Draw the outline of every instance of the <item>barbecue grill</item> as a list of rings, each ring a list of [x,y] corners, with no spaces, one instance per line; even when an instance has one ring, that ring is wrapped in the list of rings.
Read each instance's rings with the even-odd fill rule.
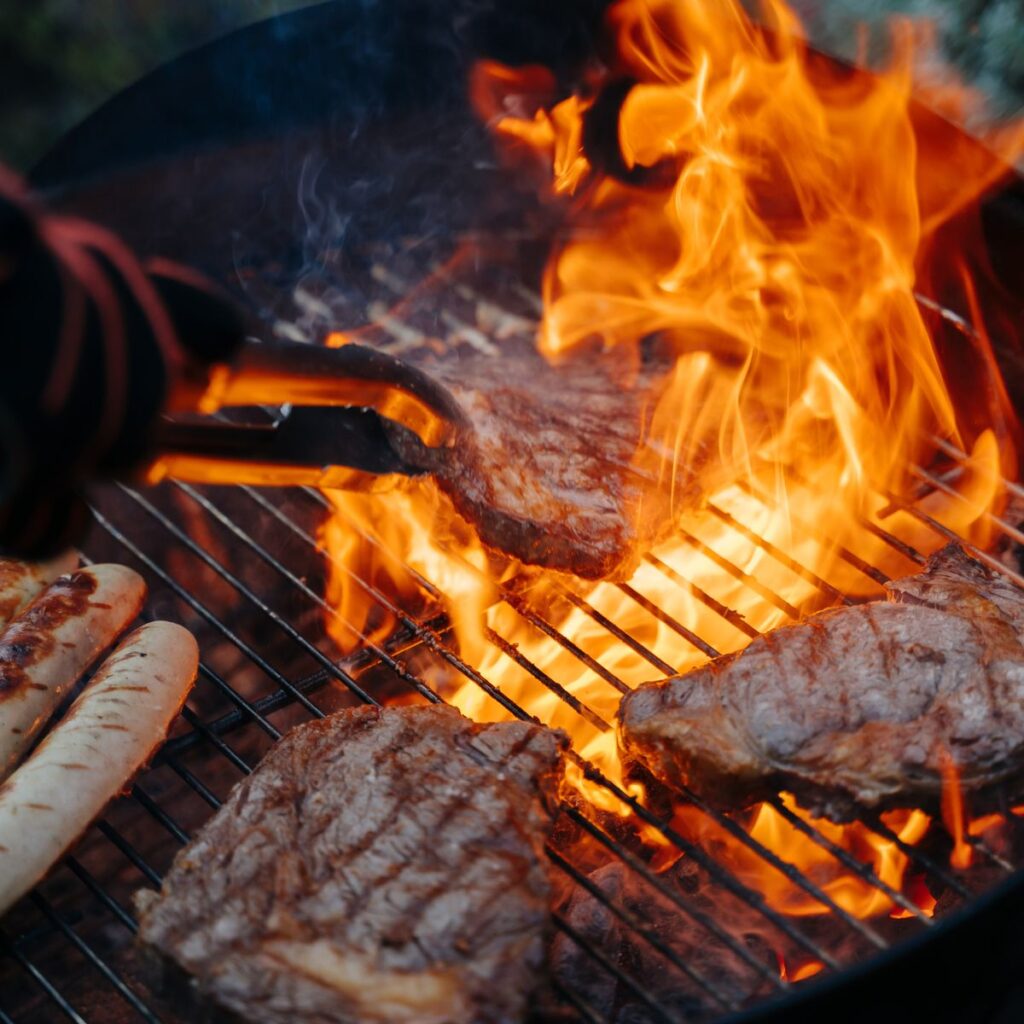
[[[565,75],[590,51],[601,3],[512,5],[411,0],[381,5],[351,1],[323,5],[245,30],[173,63],[124,93],[63,141],[37,168],[34,180],[66,207],[110,223],[139,248],[184,260],[224,279],[276,332],[309,341],[339,322],[371,322],[371,341],[398,355],[437,342],[491,351],[494,336],[530,343],[540,311],[536,285],[552,224],[530,195],[509,185],[463,95],[467,69],[476,56],[545,63]],[[146,577],[152,592],[146,616],[181,620],[197,633],[204,655],[196,692],[154,764],[35,891],[7,917],[0,939],[0,1022],[176,1020],[175,1011],[137,976],[129,951],[136,926],[129,897],[138,887],[158,885],[173,856],[279,736],[294,723],[360,702],[440,701],[445,678],[469,681],[509,715],[531,717],[501,687],[461,658],[438,600],[441,584],[406,564],[395,566],[415,598],[402,601],[376,579],[351,580],[397,627],[385,638],[367,636],[355,652],[341,657],[324,625],[340,613],[323,597],[325,548],[317,528],[332,506],[318,491],[205,488],[170,483],[149,491],[113,485],[94,495],[95,527],[82,549],[88,559],[129,563]],[[541,1019],[678,1021],[733,1020],[1015,1020],[1024,1009],[1018,966],[1024,947],[1024,820],[1007,812],[1006,838],[998,844],[970,836],[975,866],[964,872],[947,867],[950,839],[936,826],[925,843],[911,846],[876,816],[863,823],[910,858],[909,876],[929,885],[945,911],[934,917],[778,799],[774,809],[841,867],[893,902],[903,917],[859,919],[842,908],[815,878],[771,852],[734,820],[687,795],[708,819],[778,871],[823,911],[816,916],[789,916],[774,908],[707,849],[681,834],[654,801],[643,803],[576,753],[572,757],[591,781],[683,857],[666,871],[648,861],[614,816],[569,801],[561,808],[548,852],[565,898],[555,918],[562,969]],[[940,543],[958,538],[920,507],[928,493],[950,491],[968,456],[943,442],[934,465],[913,467],[919,488],[890,502]],[[1019,288],[1011,249],[1024,226],[1019,195],[1007,187],[988,201],[991,255],[1007,286]],[[628,684],[509,587],[496,596],[614,691],[627,692]],[[565,584],[560,597],[659,678],[677,669]],[[722,507],[710,512],[813,587],[822,607],[849,597]],[[920,296],[941,345],[950,352],[970,345],[973,327],[954,296]],[[488,640],[601,732],[614,726],[494,630]],[[679,569],[649,555],[646,563],[749,637],[757,634],[726,596],[703,592]],[[693,536],[689,542],[757,600],[799,615],[772,587]],[[1024,587],[1014,553],[1024,534],[1010,515],[994,518],[999,556],[968,546],[971,553]],[[621,592],[686,644],[713,658],[715,647],[631,584]],[[911,571],[925,558],[884,516],[863,525]],[[1012,340],[993,335],[1011,390],[1022,378]],[[888,575],[845,548],[841,560],[879,589]],[[983,299],[1009,324],[1021,312],[994,291]],[[801,963],[821,966],[814,980],[794,982]],[[1024,486],[1006,481],[1011,507],[1024,498]],[[352,522],[371,546],[385,543]],[[447,261],[456,242],[463,258]]]

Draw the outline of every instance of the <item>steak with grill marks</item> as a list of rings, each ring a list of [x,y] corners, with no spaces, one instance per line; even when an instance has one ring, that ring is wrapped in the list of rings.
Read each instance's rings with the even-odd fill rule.
[[[935,806],[940,799],[944,767],[952,760],[966,792],[982,792],[1001,783],[1019,784],[1024,772],[1024,592],[954,545],[932,556],[921,573],[889,584],[889,600],[825,611],[754,640],[744,651],[719,658],[688,674],[641,687],[625,697],[620,708],[620,742],[624,753],[670,785],[686,785],[713,804],[728,808],[752,803],[786,789],[811,811],[841,821],[863,807]]]
[[[165,991],[183,969],[195,1008],[213,1002],[233,1019],[262,1024],[400,1022],[420,1024],[496,1024],[522,1020],[541,978],[549,923],[549,877],[543,849],[548,820],[541,803],[559,782],[564,735],[526,723],[474,724],[451,708],[356,709],[298,727],[286,736],[175,860],[160,892],[139,894],[140,938],[162,971]]]
[[[507,344],[496,357],[466,352],[417,363],[448,388],[465,412],[470,428],[464,440],[425,463],[460,514],[474,525],[485,544],[522,561],[592,579],[627,579],[643,554],[669,525],[669,491],[659,483],[656,454],[644,445],[645,427],[671,361],[652,345],[638,367],[629,353],[585,351],[553,367],[531,346]],[[697,492],[691,482],[677,479],[673,500],[684,503]],[[395,436],[395,444],[406,459],[423,458]]]

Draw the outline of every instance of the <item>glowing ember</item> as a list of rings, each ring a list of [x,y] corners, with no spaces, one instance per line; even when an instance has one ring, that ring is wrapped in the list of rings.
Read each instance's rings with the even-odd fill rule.
[[[379,616],[358,577],[410,608],[423,592],[404,565],[431,582],[452,623],[459,655],[470,669],[540,720],[571,733],[576,750],[615,783],[642,798],[642,786],[624,782],[612,727],[621,692],[663,672],[687,670],[823,603],[821,581],[854,598],[878,593],[877,581],[858,568],[858,558],[896,576],[915,567],[865,524],[878,523],[927,554],[940,538],[890,499],[914,489],[913,466],[930,463],[936,434],[971,453],[958,474],[919,505],[928,515],[980,546],[990,539],[987,515],[1002,498],[1000,475],[1013,471],[1013,452],[1000,425],[964,436],[915,294],[917,259],[932,230],[975,198],[992,173],[950,173],[920,192],[907,52],[878,78],[838,69],[805,52],[794,16],[779,2],[766,5],[770,34],[752,26],[737,2],[693,0],[620,0],[608,14],[618,57],[579,94],[547,107],[555,79],[543,69],[478,65],[471,86],[478,106],[514,159],[545,168],[551,197],[564,196],[576,227],[552,252],[544,280],[544,312],[538,345],[554,361],[589,339],[632,350],[653,333],[672,346],[676,369],[652,416],[644,450],[660,452],[661,485],[670,491],[702,452],[715,452],[716,483],[699,510],[676,502],[673,535],[649,555],[626,586],[578,581],[498,562],[430,482],[407,482],[382,495],[330,493],[337,514],[323,534],[334,567],[329,596],[339,614],[330,625],[344,648],[391,632],[397,618]],[[906,915],[883,891],[841,868],[834,857],[772,807],[763,804],[742,817],[751,837],[810,876],[837,905],[857,916]],[[677,807],[673,826],[707,847],[775,908],[793,916],[826,913],[827,909],[691,805]],[[908,857],[866,826],[816,822],[825,839],[864,862],[892,890],[903,888]],[[617,115],[619,177],[607,176],[584,146],[587,117],[608,81],[635,80]],[[488,721],[508,714],[479,684],[429,680],[468,716]],[[918,843],[931,823],[921,810],[887,814],[886,823],[904,843]],[[575,782],[594,807],[628,814],[619,798],[578,774]],[[646,830],[656,868],[667,871],[675,856],[660,835]],[[956,801],[948,817],[960,851],[970,824]],[[904,892],[929,915],[935,900],[912,879]],[[537,615],[575,643],[583,658],[536,627]],[[797,981],[821,967],[806,963],[787,976]],[[627,645],[601,622],[609,621],[636,641]],[[513,601],[503,585],[530,582]],[[786,797],[784,805],[798,821],[810,820]],[[580,711],[553,691],[567,691]]]

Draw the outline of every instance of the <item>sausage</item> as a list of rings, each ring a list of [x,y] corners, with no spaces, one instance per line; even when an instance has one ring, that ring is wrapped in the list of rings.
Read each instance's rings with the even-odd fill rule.
[[[0,629],[4,626],[49,584],[62,574],[73,571],[78,566],[78,554],[71,550],[47,562],[30,563],[9,559],[0,558]]]
[[[120,565],[96,565],[58,578],[0,633],[0,780],[7,776],[68,691],[105,649],[109,648],[140,613],[147,589],[140,575]]]
[[[195,678],[198,665],[198,646],[185,628],[168,622],[153,622],[134,631],[106,661],[66,715],[31,756],[0,788],[0,915],[29,890],[75,842],[112,799],[125,790],[136,773],[148,762],[181,708]]]

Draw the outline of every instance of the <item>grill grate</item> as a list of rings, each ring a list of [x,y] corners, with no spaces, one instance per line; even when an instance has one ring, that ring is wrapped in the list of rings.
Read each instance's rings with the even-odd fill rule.
[[[332,507],[317,491],[265,492],[249,487],[204,490],[170,483],[149,496],[122,485],[102,497],[95,511],[97,528],[85,552],[94,559],[116,557],[141,569],[151,585],[150,615],[182,618],[200,632],[205,656],[194,696],[153,765],[89,832],[80,846],[7,920],[0,938],[0,1022],[171,1020],[137,979],[124,952],[137,928],[128,898],[140,886],[157,886],[173,855],[288,726],[355,702],[376,703],[400,692],[433,703],[443,699],[416,662],[426,660],[471,683],[517,719],[532,718],[506,692],[459,656],[447,618],[431,610],[412,612],[367,579],[351,578],[381,612],[393,616],[398,626],[386,642],[365,635],[357,653],[338,661],[322,629],[323,616],[342,617],[304,573],[328,555],[312,524]],[[789,916],[774,908],[730,869],[605,775],[577,751],[571,757],[585,777],[656,832],[707,880],[700,894],[691,893],[646,861],[599,811],[566,803],[559,814],[627,875],[672,907],[680,922],[741,967],[752,999],[787,991],[791,986],[767,952],[721,919],[707,899],[742,904],[770,940],[834,971],[892,943],[895,931],[844,911],[817,881],[766,848],[735,821],[685,793],[696,809],[828,912],[821,918]],[[606,890],[555,838],[547,849],[552,864],[568,885],[586,894],[642,944],[661,967],[680,976],[698,997],[689,1011],[669,1003],[627,964],[612,957],[561,912],[554,918],[560,934],[654,1021],[706,1020],[750,1003],[704,965],[685,955],[622,897]],[[777,798],[770,803],[785,820],[841,866],[903,910],[899,936],[930,927],[933,921],[903,894]],[[620,694],[631,686],[506,586],[497,595],[529,624]],[[815,588],[823,604],[849,603],[852,599],[724,509],[711,505],[710,514]],[[908,844],[876,815],[863,823],[906,854],[913,871],[963,899],[975,888],[927,850]],[[663,676],[677,670],[565,584],[558,584],[558,596]],[[600,732],[613,725],[493,629],[488,640]],[[652,553],[645,563],[749,639],[759,635],[740,612]],[[959,538],[918,506],[933,490],[956,494],[944,477],[925,467],[914,468],[922,490],[907,499],[890,494],[890,510],[906,512],[935,536],[936,544]],[[710,559],[750,594],[795,619],[800,610],[696,536],[682,535],[693,550]],[[620,592],[708,658],[719,653],[712,644],[664,611],[634,584],[621,584]],[[595,1023],[610,1019],[588,994],[558,978],[553,989],[568,1015]],[[913,565],[925,561],[922,553],[886,526],[883,517],[862,526]],[[400,351],[427,338],[407,321],[380,316],[377,323]],[[442,318],[458,343],[491,343],[462,313]],[[969,840],[998,878],[1016,867],[976,836]],[[486,312],[525,334],[532,330],[531,314],[501,310],[488,300]],[[843,548],[839,557],[876,585],[888,581],[883,571]],[[428,600],[441,596],[437,586],[408,565],[399,566]],[[968,544],[968,550],[1024,587],[1024,577]],[[1024,542],[1024,534],[1002,518],[989,519],[1009,542]],[[938,448],[958,472],[967,456],[945,440]],[[377,275],[398,297],[408,292],[407,281],[392,273]],[[466,304],[484,302],[468,283],[455,289]],[[380,547],[379,538],[363,532],[365,542]],[[1024,498],[1024,490],[1008,483],[1011,495]]]

